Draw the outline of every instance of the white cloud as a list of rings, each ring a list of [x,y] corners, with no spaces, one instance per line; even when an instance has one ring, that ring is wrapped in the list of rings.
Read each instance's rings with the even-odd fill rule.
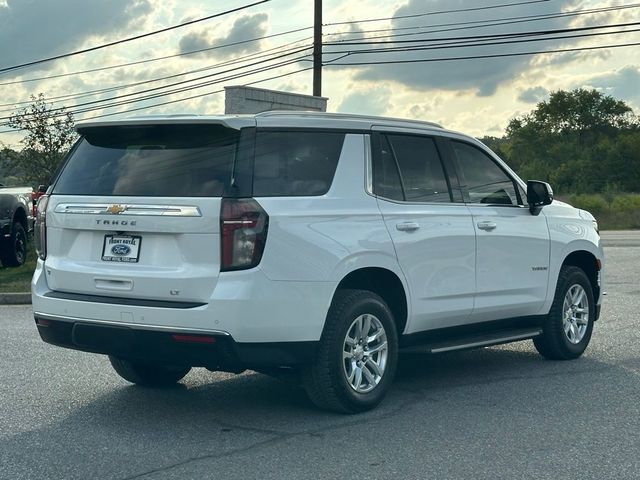
[[[617,99],[622,99],[633,107],[636,113],[640,113],[640,66],[636,65],[628,65],[618,70],[598,75],[591,78],[585,82],[582,86],[596,88]]]
[[[203,29],[186,34],[180,39],[179,46],[181,53],[205,49],[223,45],[232,44],[249,40],[259,38],[265,35],[268,29],[268,22],[269,18],[266,13],[260,13],[242,16],[235,20],[231,28],[226,35],[216,36],[211,34],[211,29]],[[255,41],[200,53],[189,57],[194,58],[204,56],[209,56],[221,58],[227,58],[237,54],[252,53],[261,49],[262,41]]]
[[[380,115],[384,115],[390,107],[392,94],[392,90],[385,86],[374,87],[365,89],[348,94],[342,101],[336,111],[341,112],[357,114]]]
[[[133,25],[145,18],[151,11],[151,3],[147,0],[112,0],[108,2],[88,2],[84,0],[29,1],[7,0],[5,8],[0,8],[0,68],[23,63],[80,49],[89,38],[130,31]],[[37,69],[50,69],[53,63],[44,63]]]
[[[525,103],[535,103],[539,102],[545,98],[549,93],[547,89],[540,86],[528,88],[520,93],[518,96],[518,100]]]
[[[525,56],[499,58],[384,65],[365,67],[356,77],[368,80],[394,80],[412,88],[432,88],[446,90],[469,90],[480,96],[490,96],[494,94],[498,86],[515,78],[523,71],[529,68],[531,57]],[[454,13],[439,16],[397,19],[392,22],[393,27],[409,27],[424,24],[438,24],[497,19],[504,17],[532,15],[556,12],[574,3],[573,0],[560,0],[551,4],[522,4],[510,8]],[[464,48],[448,46],[426,51],[360,54],[350,56],[345,60],[363,61],[411,60],[446,58],[522,52],[543,48],[541,43],[483,46]],[[571,18],[557,18],[538,22],[534,26],[526,24],[501,25],[472,29],[468,26],[438,27],[439,32],[426,33],[412,37],[402,37],[403,40],[415,38],[438,40],[463,36],[501,34],[514,32],[567,27]],[[430,11],[442,11],[468,8],[471,4],[465,0],[411,0],[395,12],[394,17],[419,14]]]

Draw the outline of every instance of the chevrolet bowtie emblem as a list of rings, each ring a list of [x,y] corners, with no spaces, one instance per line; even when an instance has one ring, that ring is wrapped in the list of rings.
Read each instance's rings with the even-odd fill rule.
[[[127,207],[125,206],[114,204],[116,205],[112,205],[107,208],[106,212],[110,214],[119,214],[127,210]]]

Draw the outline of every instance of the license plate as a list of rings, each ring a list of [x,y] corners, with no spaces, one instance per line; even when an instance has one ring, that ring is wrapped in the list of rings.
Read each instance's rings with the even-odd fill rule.
[[[102,261],[135,263],[139,260],[141,240],[140,236],[106,235],[105,236],[102,255]]]

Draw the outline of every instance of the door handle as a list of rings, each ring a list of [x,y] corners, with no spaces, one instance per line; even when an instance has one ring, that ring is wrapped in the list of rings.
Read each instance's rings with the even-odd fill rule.
[[[411,232],[419,229],[420,227],[421,226],[417,223],[413,222],[402,222],[404,223],[400,223],[396,224],[396,229],[400,231],[404,231]]]
[[[489,231],[494,230],[497,226],[495,222],[487,221],[482,221],[477,224],[477,227],[482,230]]]

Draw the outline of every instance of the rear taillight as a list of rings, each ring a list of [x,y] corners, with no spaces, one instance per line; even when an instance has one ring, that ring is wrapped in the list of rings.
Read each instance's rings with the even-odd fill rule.
[[[47,252],[46,249],[46,213],[49,197],[48,195],[43,195],[38,200],[35,218],[34,233],[35,249],[40,259],[45,260]]]
[[[222,199],[220,220],[221,238],[221,271],[239,270],[253,268],[259,264],[263,253],[266,242],[268,225],[268,216],[255,199]]]

